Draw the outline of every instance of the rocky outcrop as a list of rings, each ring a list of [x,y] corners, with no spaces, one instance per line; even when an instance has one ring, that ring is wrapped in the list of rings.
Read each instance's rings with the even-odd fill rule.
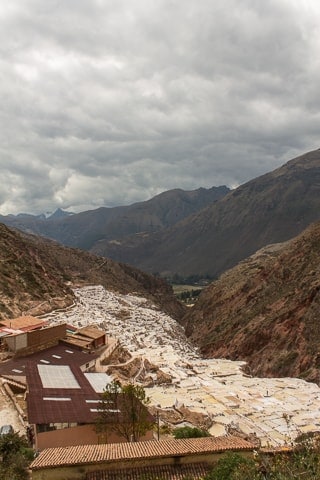
[[[175,318],[180,318],[184,312],[184,307],[176,300],[171,287],[162,279],[146,274],[126,265],[76,249],[61,246],[55,242],[31,235],[23,234],[0,224],[0,314],[1,318],[10,318],[24,314],[39,315],[58,308],[64,308],[73,302],[73,296],[72,287],[92,284],[103,285],[106,289],[116,291],[120,293],[133,293],[150,299],[164,311]]]
[[[316,223],[294,239],[285,243],[268,246],[223,274],[219,279],[204,290],[194,308],[189,311],[183,320],[188,336],[198,344],[205,357],[239,359],[248,361],[248,370],[252,375],[269,376],[293,376],[319,382],[320,352],[319,346],[320,342],[320,223]]]
[[[64,271],[57,269],[50,258],[50,252],[46,253],[47,261],[44,260],[42,252],[37,249],[34,245],[23,236],[1,224],[0,226],[0,316],[9,318],[25,314],[32,314],[42,313],[46,311],[58,307],[64,307],[72,303],[73,299],[73,295],[71,290],[67,283],[69,279]]]

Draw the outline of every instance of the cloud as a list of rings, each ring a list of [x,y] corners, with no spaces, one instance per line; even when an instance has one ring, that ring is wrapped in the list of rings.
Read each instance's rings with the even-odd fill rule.
[[[4,184],[0,196],[0,214],[24,211],[37,213],[58,207],[80,209],[85,205],[92,208],[104,205],[130,204],[175,187],[190,189],[224,184],[235,186],[275,168],[296,155],[317,147],[320,123],[318,87],[320,78],[319,50],[320,36],[318,26],[320,7],[316,1],[281,0],[253,1],[168,0],[131,2],[127,0],[44,2],[37,0],[14,1],[0,7],[0,88],[2,103],[0,114],[0,168]]]

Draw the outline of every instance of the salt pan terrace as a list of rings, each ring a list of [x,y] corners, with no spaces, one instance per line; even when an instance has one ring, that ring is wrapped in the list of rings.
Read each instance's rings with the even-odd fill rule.
[[[171,318],[159,310],[147,300],[133,295],[122,295],[107,291],[101,286],[93,286],[75,290],[76,301],[73,307],[66,311],[54,312],[46,316],[54,323],[62,321],[72,324],[78,327],[90,324],[96,324],[111,336],[119,339],[122,345],[128,349],[132,355],[147,359],[172,376],[172,386],[158,386],[147,388],[152,404],[167,408],[183,404],[192,411],[199,412],[209,416],[214,421],[210,432],[215,435],[222,435],[227,432],[228,426],[235,427],[246,434],[256,434],[263,446],[271,445],[276,446],[291,442],[298,434],[320,430],[320,390],[317,385],[293,378],[254,378],[244,375],[240,368],[245,363],[218,359],[207,360],[201,358],[194,347],[190,345],[184,334],[183,329]]]

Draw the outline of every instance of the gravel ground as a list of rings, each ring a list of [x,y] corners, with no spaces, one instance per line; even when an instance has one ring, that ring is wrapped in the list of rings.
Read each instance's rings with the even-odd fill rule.
[[[25,433],[25,429],[12,402],[5,392],[2,385],[0,387],[0,427],[6,424],[10,424],[13,426],[14,430],[19,432],[23,434]]]

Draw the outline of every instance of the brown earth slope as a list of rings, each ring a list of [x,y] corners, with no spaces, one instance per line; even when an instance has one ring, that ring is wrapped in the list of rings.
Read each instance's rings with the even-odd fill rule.
[[[184,310],[181,304],[177,302],[173,294],[171,287],[162,280],[125,265],[75,249],[64,247],[54,242],[40,237],[24,234],[0,224],[0,317],[10,318],[26,313],[36,315],[46,312],[58,307],[64,307],[73,303],[72,285],[100,284],[111,290],[123,293],[133,293],[146,297],[153,301],[164,311],[176,318],[180,318]]]
[[[226,272],[203,292],[194,308],[183,319],[188,336],[199,345],[202,352],[206,357],[226,357],[234,360],[239,359],[247,361],[252,374],[263,376],[293,376],[319,382],[320,350],[320,223],[316,223],[294,239],[287,242],[266,247]]]

